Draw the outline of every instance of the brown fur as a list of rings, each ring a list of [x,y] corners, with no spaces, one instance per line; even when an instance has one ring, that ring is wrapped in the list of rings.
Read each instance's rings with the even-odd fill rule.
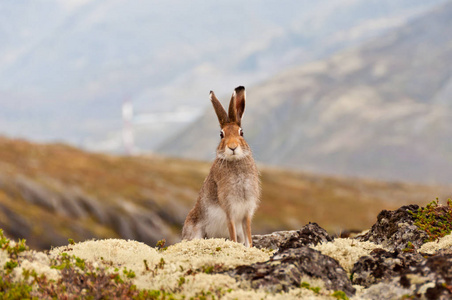
[[[241,242],[250,247],[252,246],[251,235],[251,220],[259,202],[260,193],[258,172],[249,146],[240,134],[240,125],[245,106],[245,91],[244,87],[237,87],[231,100],[228,115],[212,91],[211,99],[224,136],[217,147],[217,156],[205,181],[200,191],[196,204],[189,213],[185,221],[181,238],[189,240],[196,238],[226,237],[225,234],[233,241]]]

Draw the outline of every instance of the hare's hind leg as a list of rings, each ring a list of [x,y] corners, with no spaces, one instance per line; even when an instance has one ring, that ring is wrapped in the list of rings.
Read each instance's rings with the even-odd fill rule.
[[[202,227],[197,224],[185,224],[183,228],[182,235],[182,239],[184,240],[203,239],[205,236],[204,229],[203,231]]]
[[[236,224],[236,228],[237,242],[242,244],[246,244],[246,234],[244,230],[245,229],[240,222]]]
[[[229,215],[227,218],[227,223],[229,232],[230,240],[236,242],[237,242],[237,237],[235,225],[232,219],[231,219]]]
[[[251,216],[247,215],[243,220],[242,222],[242,226],[245,237],[245,247],[252,247],[252,243],[251,226]]]

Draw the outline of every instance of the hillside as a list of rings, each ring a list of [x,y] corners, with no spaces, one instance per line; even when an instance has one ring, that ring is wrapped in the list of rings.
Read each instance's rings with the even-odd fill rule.
[[[452,1],[398,29],[360,47],[339,53],[327,59],[294,68],[247,90],[247,107],[244,118],[244,133],[258,160],[264,163],[330,174],[361,176],[391,180],[404,180],[435,183],[450,183],[452,179],[451,141],[452,137],[452,76],[450,70],[452,62]],[[217,143],[217,122],[212,109],[208,109],[202,117],[179,135],[168,141],[160,150],[161,154],[210,159]]]
[[[15,238],[25,238],[32,248],[43,249],[66,244],[68,237],[80,242],[90,238],[114,238],[133,239],[152,245],[164,237],[169,244],[179,241],[179,233],[186,215],[196,199],[198,191],[210,167],[210,163],[160,157],[123,157],[88,153],[62,144],[37,144],[0,137],[0,226],[8,236]],[[375,220],[376,214],[383,208],[391,209],[407,203],[424,204],[437,197],[450,197],[450,190],[440,187],[399,183],[390,183],[350,178],[329,177],[260,166],[263,194],[261,203],[254,220],[253,233],[266,233],[276,230],[299,228],[309,222],[318,222],[332,234],[340,234],[343,230],[352,229],[361,230],[369,227]]]

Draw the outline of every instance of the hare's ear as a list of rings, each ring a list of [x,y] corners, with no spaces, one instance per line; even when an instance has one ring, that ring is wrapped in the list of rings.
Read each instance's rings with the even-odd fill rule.
[[[241,125],[241,121],[245,108],[245,100],[246,96],[245,87],[241,86],[235,88],[231,101],[229,109],[230,118],[232,119],[231,114],[231,110],[235,111],[234,115],[235,114],[234,118],[236,123],[240,126]],[[236,109],[232,109],[233,106]]]
[[[240,123],[237,121],[239,121],[237,117],[236,99],[236,91],[234,91],[231,97],[228,113],[229,119],[231,122]]]
[[[216,97],[213,91],[210,91],[210,99],[212,103],[217,116],[221,127],[223,127],[225,124],[229,122],[229,119],[227,114],[225,110],[219,101]]]

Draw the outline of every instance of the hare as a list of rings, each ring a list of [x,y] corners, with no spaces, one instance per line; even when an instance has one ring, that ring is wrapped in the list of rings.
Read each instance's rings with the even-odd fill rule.
[[[251,226],[251,220],[259,203],[260,189],[258,171],[249,146],[243,137],[243,131],[241,127],[241,121],[245,107],[245,89],[242,85],[234,90],[229,106],[228,114],[211,90],[210,98],[219,121],[221,129],[220,135],[221,139],[216,151],[216,157],[208,175],[201,188],[196,204],[189,213],[185,221],[182,232],[182,239],[189,240],[207,238],[228,238],[233,241],[242,243],[247,247],[252,247]]]

